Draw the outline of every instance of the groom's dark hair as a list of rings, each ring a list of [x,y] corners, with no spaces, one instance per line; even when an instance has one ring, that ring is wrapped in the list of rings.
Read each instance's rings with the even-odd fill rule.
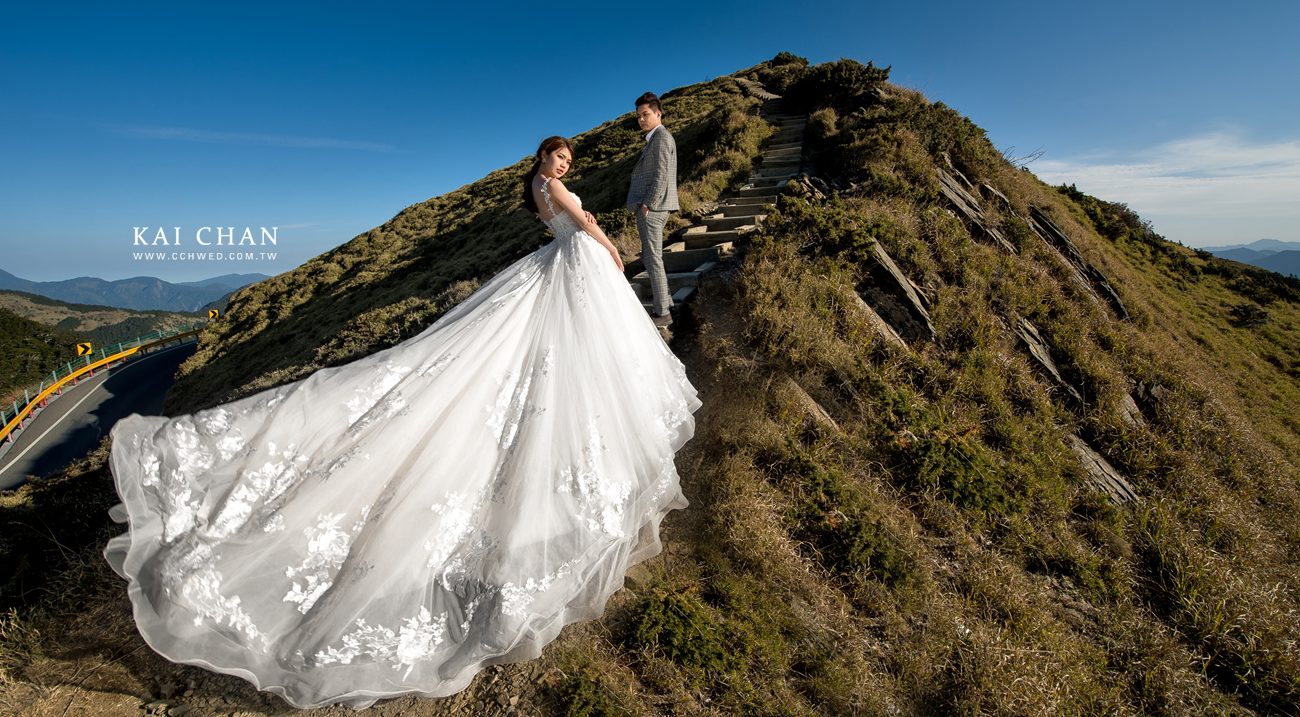
[[[635,106],[639,108],[642,105],[649,105],[650,108],[656,111],[662,112],[658,96],[652,92],[645,92],[635,101]]]

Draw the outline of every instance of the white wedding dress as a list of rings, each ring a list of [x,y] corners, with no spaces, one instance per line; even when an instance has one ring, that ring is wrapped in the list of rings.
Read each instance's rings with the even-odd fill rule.
[[[385,697],[411,693],[440,697],[458,692],[486,665],[531,659],[570,622],[599,616],[630,565],[661,552],[658,527],[667,511],[687,507],[672,457],[694,433],[698,394],[605,248],[564,212],[547,221],[556,239],[508,266],[421,333],[388,349],[239,400],[179,417],[129,415],[111,428],[111,469],[121,501],[109,514],[130,529],[109,541],[103,554],[126,582],[136,624],[149,646],[168,659],[238,676],[303,708],[339,702],[360,710]]]

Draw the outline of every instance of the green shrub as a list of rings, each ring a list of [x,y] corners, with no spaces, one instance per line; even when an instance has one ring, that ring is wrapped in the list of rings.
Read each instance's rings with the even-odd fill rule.
[[[938,428],[928,432],[910,445],[906,456],[913,472],[909,480],[916,486],[923,489],[936,489],[948,500],[964,509],[993,517],[1017,512],[1023,508],[1022,502],[1007,489],[1007,477],[995,461],[987,448],[977,439],[949,429]]]
[[[724,623],[692,593],[657,591],[642,600],[631,636],[635,643],[652,647],[670,660],[684,668],[690,682],[696,687],[702,687],[717,674],[735,671],[743,664],[739,648],[743,643],[731,640],[724,633]]]
[[[843,59],[813,66],[785,91],[786,102],[808,114],[822,107],[830,107],[845,115],[878,102],[876,92],[888,79],[890,67],[877,68],[870,61],[865,66],[855,60]]]
[[[591,672],[573,676],[567,682],[563,691],[563,698],[567,706],[564,713],[566,717],[621,717],[628,712],[612,697],[609,689],[603,685],[598,674]]]

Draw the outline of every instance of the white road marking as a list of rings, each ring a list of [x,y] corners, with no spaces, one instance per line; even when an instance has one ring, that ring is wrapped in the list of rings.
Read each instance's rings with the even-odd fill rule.
[[[42,439],[61,423],[63,419],[72,414],[78,406],[92,396],[97,389],[105,382],[101,381],[89,390],[84,397],[74,404],[50,426],[16,456],[0,471],[0,475],[3,475],[29,451],[40,443]],[[148,355],[147,358],[155,358],[173,350],[181,348],[187,344],[183,343],[177,346],[165,349]],[[123,370],[144,362],[137,361],[124,366]]]

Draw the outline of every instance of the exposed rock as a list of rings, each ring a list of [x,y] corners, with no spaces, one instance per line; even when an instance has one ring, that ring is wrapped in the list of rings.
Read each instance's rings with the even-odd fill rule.
[[[1128,320],[1129,313],[1117,293],[1103,274],[1085,259],[1076,246],[1039,206],[1030,206],[1029,226],[1040,238],[1059,252],[1079,275],[1084,285],[1094,287],[1112,306],[1121,319]]]
[[[796,381],[788,375],[782,374],[780,381],[782,386],[794,397],[797,402],[806,412],[807,418],[818,425],[838,433],[841,429],[838,424],[820,404]]]
[[[763,85],[755,81],[744,78],[737,77],[733,78],[742,88],[746,94],[766,100],[777,99],[781,97],[766,90]]]
[[[1138,381],[1135,386],[1134,395],[1137,404],[1147,418],[1155,419],[1157,404],[1168,396],[1169,390],[1161,384],[1143,381]]]
[[[967,177],[956,167],[949,152],[940,152],[940,157],[944,162],[947,167],[947,171],[960,182],[965,191],[972,195],[977,194],[977,190]]]
[[[1078,457],[1093,484],[1104,493],[1115,504],[1132,503],[1138,501],[1138,496],[1130,483],[1101,455],[1076,434],[1070,433],[1067,437],[1067,442]]]
[[[981,201],[973,194],[974,190],[967,179],[959,173],[953,174],[938,168],[941,191],[957,209],[960,217],[979,229],[983,235],[1011,253],[1017,253],[1015,246],[995,227],[987,220]]]
[[[1009,199],[1001,192],[987,182],[983,182],[980,187],[987,193],[993,196],[998,202],[1000,209],[1015,215],[1014,209]]]
[[[896,332],[890,324],[886,321],[855,292],[854,297],[857,301],[858,305],[875,331],[887,341],[903,349],[908,349],[906,341]]]
[[[782,193],[807,199],[821,201],[826,199],[831,193],[831,189],[825,181],[819,178],[805,174],[800,174],[788,180],[782,187]]]
[[[1132,395],[1126,392],[1121,399],[1121,417],[1124,422],[1132,427],[1137,427],[1145,424],[1145,420],[1139,408]]]
[[[879,241],[872,241],[869,274],[856,288],[857,292],[878,315],[894,328],[898,335],[909,342],[919,339],[933,341],[936,335],[927,307],[927,303],[893,261]]]
[[[1017,322],[1015,330],[1016,334],[1026,346],[1031,356],[1035,361],[1052,379],[1061,389],[1071,396],[1078,406],[1082,407],[1084,403],[1082,396],[1076,388],[1064,379],[1056,363],[1052,357],[1050,347],[1042,337],[1035,325],[1021,316]]]

